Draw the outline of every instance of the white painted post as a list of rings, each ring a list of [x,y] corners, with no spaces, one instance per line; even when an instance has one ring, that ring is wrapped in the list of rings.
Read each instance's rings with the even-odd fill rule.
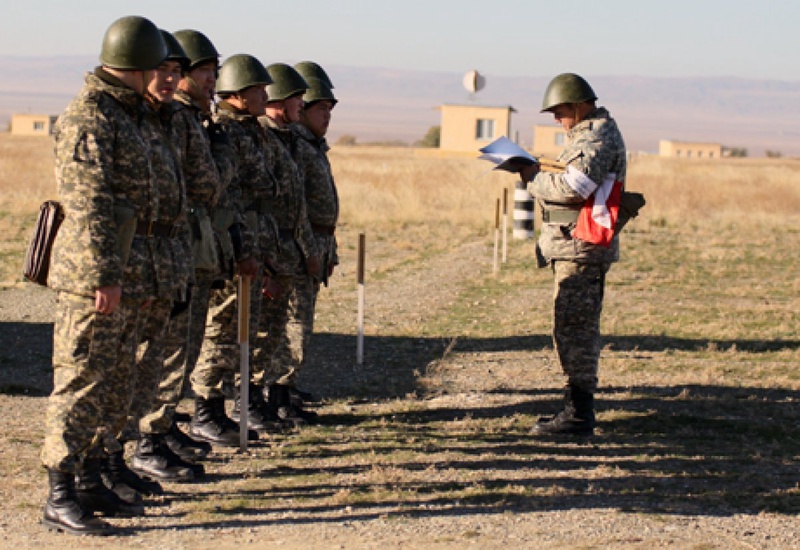
[[[365,234],[361,233],[359,236],[357,272],[358,294],[357,344],[356,361],[358,365],[362,365],[364,358],[364,325],[365,293],[364,277],[365,269]]]

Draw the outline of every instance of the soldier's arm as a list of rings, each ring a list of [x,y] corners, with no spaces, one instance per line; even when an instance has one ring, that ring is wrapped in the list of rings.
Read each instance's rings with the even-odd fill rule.
[[[113,125],[99,112],[76,120],[66,120],[56,137],[56,146],[58,191],[66,216],[74,217],[74,222],[63,227],[73,229],[76,233],[61,236],[60,244],[74,248],[73,253],[78,256],[74,261],[81,264],[80,272],[86,285],[95,288],[118,286],[122,284],[124,267],[118,249],[118,230],[114,213],[114,206],[126,206],[124,196],[118,191],[116,197],[113,182],[115,173],[130,164],[141,162],[139,158],[126,158],[123,151],[116,151]]]

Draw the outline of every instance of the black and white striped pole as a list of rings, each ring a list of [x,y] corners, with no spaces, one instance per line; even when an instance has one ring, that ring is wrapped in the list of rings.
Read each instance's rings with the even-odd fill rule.
[[[531,239],[535,237],[534,228],[534,201],[532,196],[528,193],[526,183],[520,180],[515,183],[513,222],[513,233],[512,235],[514,239]]]

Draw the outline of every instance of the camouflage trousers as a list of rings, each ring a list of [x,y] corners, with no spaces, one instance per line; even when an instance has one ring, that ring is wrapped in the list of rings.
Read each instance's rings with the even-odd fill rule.
[[[601,347],[600,324],[604,293],[605,277],[611,264],[586,264],[567,261],[552,261],[552,267],[555,281],[553,339],[560,364],[569,384],[594,393],[598,383],[598,366]]]
[[[139,422],[140,433],[155,434],[164,434],[168,432],[173,422],[175,411],[187,388],[188,378],[197,363],[204,336],[211,288],[214,278],[214,272],[209,270],[195,270],[195,280],[188,308],[172,316],[164,340],[162,357],[150,355],[149,360],[162,363],[160,379],[152,405]]]
[[[285,291],[277,300],[265,300],[259,322],[259,330],[255,345],[255,362],[254,369],[256,380],[263,384],[277,383],[294,387],[297,371],[304,364],[313,329],[316,300],[320,286],[317,279],[304,273],[275,277]]]
[[[137,349],[137,360],[133,373],[134,386],[132,399],[128,415],[128,423],[119,438],[123,441],[131,441],[139,438],[142,419],[153,407],[160,381],[162,377],[165,343],[170,321],[170,315],[173,305],[173,300],[157,299],[139,313],[139,331],[140,339]]]
[[[53,388],[47,404],[44,444],[41,453],[41,461],[46,468],[74,474],[85,456],[99,456],[105,441],[113,440],[125,425],[132,396],[133,373],[138,335],[138,319],[141,303],[123,297],[119,305],[111,315],[104,315],[96,312],[93,298],[59,292],[55,314],[53,364]]]
[[[240,369],[240,345],[238,339],[238,281],[225,281],[223,289],[211,289],[205,331],[205,337],[202,343],[199,360],[190,377],[192,390],[197,396],[207,399],[223,396],[222,385],[223,379],[237,377]],[[263,270],[259,269],[259,274],[250,284],[250,297],[249,341],[254,342],[262,299]]]

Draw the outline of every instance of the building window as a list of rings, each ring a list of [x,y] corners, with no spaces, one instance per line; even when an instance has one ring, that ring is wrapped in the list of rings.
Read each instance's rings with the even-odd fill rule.
[[[698,151],[697,157],[702,159],[703,153],[702,151]]]
[[[566,133],[562,132],[557,132],[555,135],[555,145],[558,146],[562,147],[566,145]]]
[[[686,152],[686,156],[687,158],[691,158],[692,154],[692,151],[690,150]]]
[[[489,140],[494,139],[494,120],[490,119],[478,119],[476,125],[476,139],[483,140]]]
[[[678,157],[680,157],[682,152],[680,151],[682,150],[678,149],[677,148],[675,156]]]
[[[714,158],[714,154],[713,152],[709,152],[709,156],[710,160],[712,158]]]
[[[40,121],[34,121],[33,124],[33,130],[36,132],[40,132],[44,131],[44,122]]]

